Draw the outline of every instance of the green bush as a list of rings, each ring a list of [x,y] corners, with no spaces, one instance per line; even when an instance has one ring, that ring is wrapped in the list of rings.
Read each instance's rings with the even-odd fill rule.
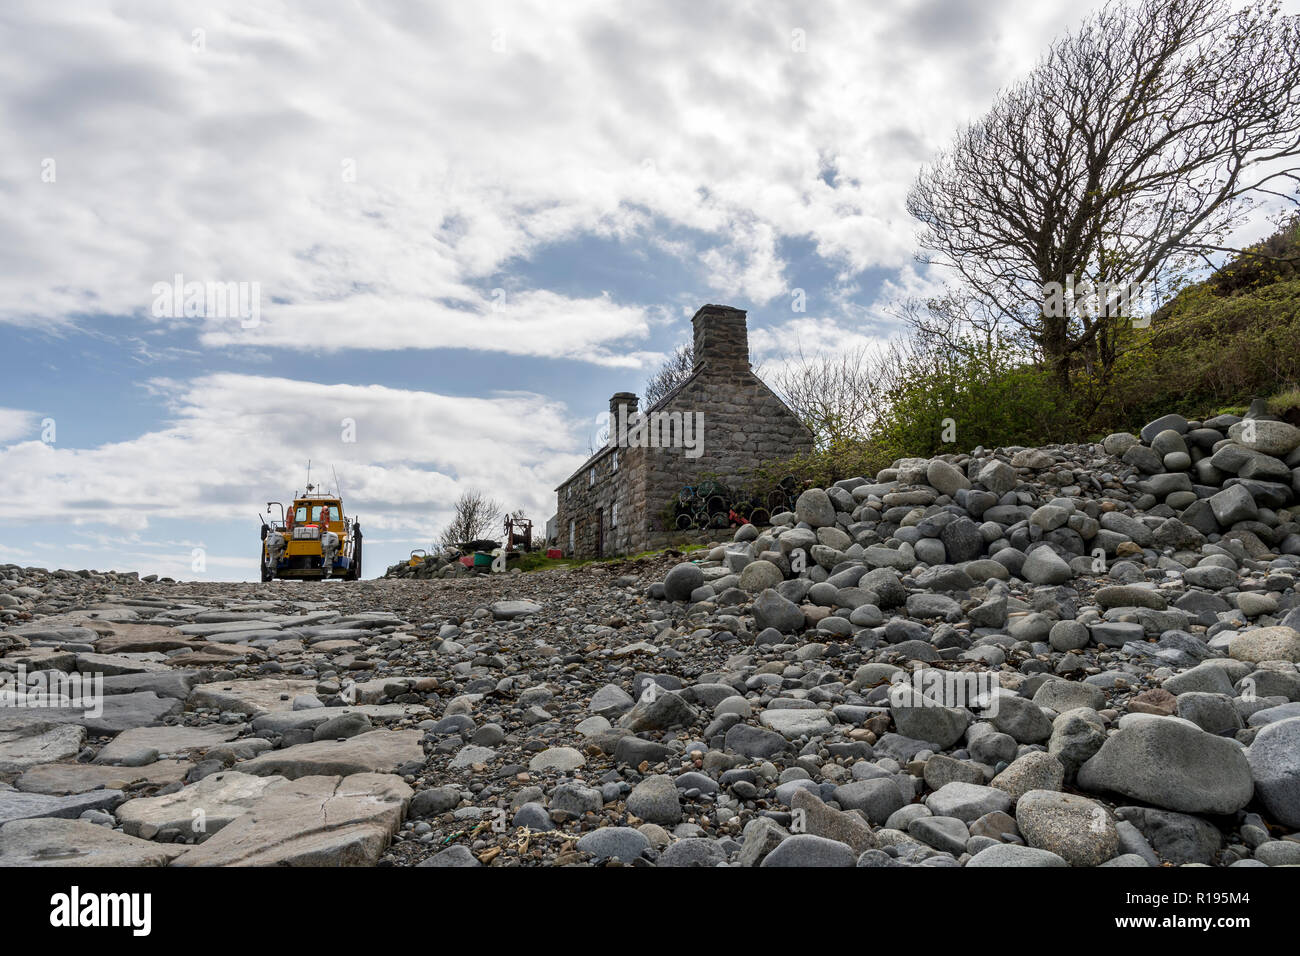
[[[1268,406],[1270,413],[1280,416],[1300,409],[1300,387],[1291,386],[1277,393],[1269,398]]]
[[[891,382],[885,408],[878,409],[868,437],[838,440],[823,449],[762,464],[752,472],[754,487],[770,487],[786,475],[794,475],[801,481],[821,488],[845,478],[874,474],[899,458],[967,451],[977,446],[1036,445],[1077,440],[1079,425],[1070,397],[1063,395],[1048,372],[1024,361],[1022,354],[1004,342],[981,343],[967,340],[950,347],[934,343],[900,352],[897,364],[886,371]]]
[[[1080,426],[1069,397],[1061,392],[1049,372],[1026,362],[1013,350],[997,344],[947,351],[910,372],[893,395],[875,437],[879,445],[894,450],[896,458],[906,455],[924,456],[969,450],[977,446],[1038,445],[1074,440]]]
[[[752,472],[748,484],[750,490],[762,495],[776,487],[783,478],[792,474],[802,484],[818,487],[827,487],[842,479],[874,474],[899,456],[889,450],[860,439],[846,439],[819,450],[759,464]]]

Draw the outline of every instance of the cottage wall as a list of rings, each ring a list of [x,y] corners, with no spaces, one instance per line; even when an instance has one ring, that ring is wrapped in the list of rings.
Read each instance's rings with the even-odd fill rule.
[[[811,450],[811,435],[789,410],[748,368],[739,378],[716,374],[707,368],[702,375],[693,380],[667,403],[666,410],[690,413],[701,411],[704,416],[703,454],[696,458],[687,458],[680,449],[652,449],[641,497],[657,520],[665,504],[675,499],[685,485],[696,485],[708,475],[727,485],[741,484],[749,472],[763,462]]]
[[[683,447],[646,448],[625,446],[617,449],[618,469],[614,469],[615,449],[604,449],[557,490],[557,544],[566,553],[581,557],[610,556],[717,537],[717,532],[681,532],[664,524],[664,511],[683,488],[711,475],[725,483],[738,483],[758,463],[811,450],[813,437],[791,411],[750,371],[745,311],[712,305],[701,308],[693,318],[695,369],[685,384],[647,412],[703,416],[703,438],[699,456],[691,457]],[[636,395],[620,392],[611,398],[611,415],[622,405],[636,411]]]
[[[630,553],[635,544],[629,504],[632,497],[625,449],[611,449],[588,464],[557,490],[558,502],[556,521],[557,544],[567,556],[594,557]]]

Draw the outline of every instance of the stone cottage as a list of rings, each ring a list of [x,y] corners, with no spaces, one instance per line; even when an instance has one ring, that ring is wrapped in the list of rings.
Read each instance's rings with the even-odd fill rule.
[[[634,553],[692,537],[665,525],[664,511],[683,488],[711,475],[724,483],[740,482],[747,471],[761,462],[811,450],[812,434],[780,398],[751,372],[745,310],[706,304],[692,316],[694,364],[691,374],[653,406],[641,412],[636,394],[619,391],[610,398],[611,440],[557,488],[557,513],[552,520],[556,542],[566,555],[589,558]]]

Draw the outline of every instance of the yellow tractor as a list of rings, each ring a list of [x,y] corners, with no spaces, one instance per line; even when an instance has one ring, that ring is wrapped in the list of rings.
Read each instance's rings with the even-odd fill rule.
[[[362,572],[362,536],[359,520],[343,515],[341,500],[337,495],[317,493],[313,485],[307,484],[305,494],[295,496],[290,509],[286,511],[281,502],[267,502],[267,514],[272,514],[272,506],[280,507],[280,519],[269,522],[262,518],[261,581],[266,582],[277,578],[324,580],[337,577],[347,580],[359,580]]]

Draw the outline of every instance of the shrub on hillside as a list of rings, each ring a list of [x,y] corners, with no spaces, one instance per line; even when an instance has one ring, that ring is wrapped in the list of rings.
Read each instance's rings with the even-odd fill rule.
[[[1024,355],[1004,340],[965,338],[949,344],[937,339],[917,340],[884,353],[875,374],[885,385],[881,390],[882,406],[873,410],[873,420],[861,430],[866,437],[833,439],[813,452],[759,465],[751,475],[754,487],[768,486],[787,474],[821,488],[845,478],[874,474],[898,458],[960,452],[979,446],[1036,445],[1075,440],[1080,426],[1071,398],[1061,393],[1049,372],[1026,361]]]
[[[877,444],[903,455],[925,456],[967,450],[977,446],[1038,445],[1072,440],[1080,427],[1071,398],[1060,391],[1049,371],[1025,361],[1021,353],[1001,342],[977,343],[967,339],[957,348],[938,347],[930,352],[927,361],[910,371],[893,395],[873,438]]]
[[[1105,401],[1092,416],[1097,425],[1112,430],[1133,426],[1174,409],[1190,414],[1210,414],[1219,407],[1246,405],[1253,397],[1270,395],[1300,379],[1300,278],[1250,289],[1223,298],[1203,285],[1182,295],[1174,308],[1152,326],[1141,346],[1126,353],[1119,361]]]

